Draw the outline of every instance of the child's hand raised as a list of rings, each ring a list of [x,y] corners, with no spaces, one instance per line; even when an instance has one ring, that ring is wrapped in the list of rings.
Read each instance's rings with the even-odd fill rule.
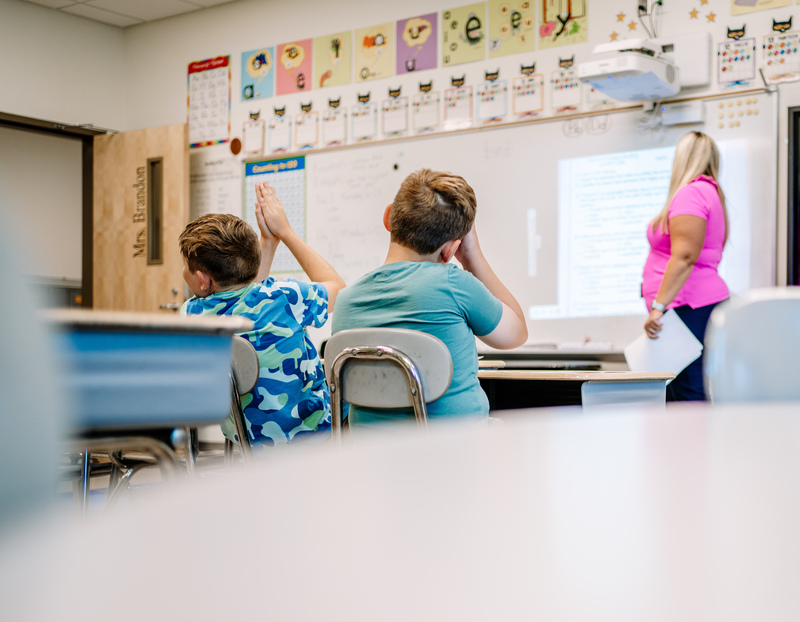
[[[277,196],[273,187],[264,182],[255,185],[257,201],[256,206],[256,218],[263,237],[283,239],[288,234],[292,232],[291,227],[280,200]]]

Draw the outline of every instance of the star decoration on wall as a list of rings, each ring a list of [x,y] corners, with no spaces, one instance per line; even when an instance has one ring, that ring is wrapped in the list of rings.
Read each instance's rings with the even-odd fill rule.
[[[630,30],[635,30],[636,28],[636,22],[632,21],[628,24],[629,31]]]
[[[716,17],[716,15],[712,12],[706,16],[708,21],[710,22],[714,22]]]
[[[616,16],[618,22],[623,22],[626,16],[625,15],[623,12],[621,12]]]
[[[690,14],[690,19],[698,19],[698,11],[697,9],[693,9],[689,14]]]
[[[615,32],[612,32],[610,36],[610,40],[612,41],[616,41],[619,35]]]
[[[706,5],[708,2],[708,0],[700,0],[701,5]]]

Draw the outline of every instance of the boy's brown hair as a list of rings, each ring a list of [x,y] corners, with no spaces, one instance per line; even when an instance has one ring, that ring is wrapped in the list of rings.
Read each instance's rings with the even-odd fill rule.
[[[228,214],[207,214],[196,219],[186,226],[179,238],[180,251],[186,260],[189,269],[193,272],[200,270],[210,275],[221,287],[252,282],[258,274],[261,260],[261,251],[256,233],[251,226],[238,217]]]
[[[421,169],[409,175],[402,183],[392,205],[389,220],[391,232],[391,240],[421,254],[429,254],[434,252],[447,242],[464,238],[473,226],[476,212],[476,198],[473,190],[462,177],[446,172]]]

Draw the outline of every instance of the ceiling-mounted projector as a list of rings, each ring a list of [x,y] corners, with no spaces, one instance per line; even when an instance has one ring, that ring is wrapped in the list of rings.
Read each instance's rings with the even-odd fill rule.
[[[587,61],[577,64],[577,78],[615,100],[620,101],[667,98],[676,95],[680,90],[680,72],[672,57],[659,42],[645,39],[630,39],[596,46]]]

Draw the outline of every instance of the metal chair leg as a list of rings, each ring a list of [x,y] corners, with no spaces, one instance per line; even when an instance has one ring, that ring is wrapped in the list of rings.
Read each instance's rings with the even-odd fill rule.
[[[118,483],[123,476],[124,470],[119,467],[116,462],[112,458],[111,465],[112,463],[111,469],[109,475],[109,479],[107,493],[107,500],[111,498],[113,490],[116,488]]]
[[[234,444],[232,441],[226,438],[224,445],[224,463],[226,468],[230,468],[233,462]]]
[[[130,483],[133,476],[141,470],[153,465],[149,465],[142,463],[126,471],[123,475],[119,477],[113,489],[113,491],[109,485],[109,492],[106,505],[103,511],[107,511],[114,507],[123,489],[130,489]]]
[[[170,441],[172,445],[176,450],[180,449],[181,453],[185,453],[185,464],[187,472],[191,476],[196,476],[196,450],[192,438],[192,432],[190,428],[184,428],[180,427],[173,430],[170,436]]]
[[[252,449],[250,445],[248,433],[238,390],[235,377],[231,373],[231,384],[232,388],[231,399],[231,408],[237,435],[239,439],[239,448],[244,464],[249,465],[252,461]]]
[[[91,459],[91,453],[87,447],[80,455],[82,462],[82,466],[79,493],[79,502],[81,511],[84,513],[88,512],[90,485]]]
[[[175,453],[168,445],[154,438],[142,436],[140,437],[98,438],[81,441],[86,444],[88,452],[107,452],[109,447],[119,452],[140,452],[152,456],[156,464],[160,468],[163,478],[171,481],[177,478],[179,462]]]
[[[198,428],[187,428],[188,436],[188,450],[191,457],[192,468],[196,473],[196,461],[199,451],[199,432]]]

